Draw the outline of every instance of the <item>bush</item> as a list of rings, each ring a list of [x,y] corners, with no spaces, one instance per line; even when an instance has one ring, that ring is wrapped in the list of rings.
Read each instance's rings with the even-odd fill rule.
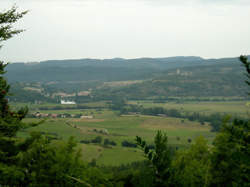
[[[125,139],[122,143],[122,146],[125,147],[135,147],[133,148],[137,147],[137,144],[129,142],[126,140]]]
[[[102,142],[102,137],[100,136],[98,136],[90,142],[94,143],[98,143],[101,144]]]
[[[109,145],[110,144],[110,140],[108,139],[104,139],[104,145]]]
[[[91,142],[88,140],[81,140],[80,143],[89,144]]]
[[[104,139],[104,144],[105,146],[109,145],[116,146],[116,142],[112,141],[111,141],[108,139]]]
[[[117,145],[116,142],[112,141],[111,140],[110,145],[115,146]]]

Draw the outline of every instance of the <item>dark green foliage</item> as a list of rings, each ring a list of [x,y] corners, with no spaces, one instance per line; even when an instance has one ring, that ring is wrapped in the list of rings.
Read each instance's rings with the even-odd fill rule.
[[[126,104],[126,100],[124,98],[116,97],[111,100],[111,104],[110,108],[113,110],[121,110]]]
[[[28,124],[21,122],[27,113],[27,108],[23,108],[16,112],[9,109],[8,101],[6,97],[8,93],[9,87],[5,79],[1,76],[0,81],[1,96],[0,99],[1,106],[0,111],[0,185],[23,186],[38,186],[36,185],[47,186],[55,185],[64,186],[78,186],[80,184],[76,179],[82,178],[83,176],[84,165],[80,161],[80,152],[76,152],[74,148],[76,144],[73,139],[70,139],[67,144],[57,145],[50,142],[51,139],[55,139],[55,136],[46,137],[41,135],[41,133],[34,133],[28,138],[24,140],[21,140],[16,137],[17,132],[21,130],[39,124]],[[1,75],[3,76],[5,64],[1,63],[0,62]]]
[[[111,100],[114,98],[120,98],[135,99],[139,100],[144,99],[153,99],[160,102],[171,100],[171,97],[179,97],[194,96],[196,100],[203,97],[220,96],[239,96],[244,97],[247,89],[243,82],[244,79],[242,67],[239,66],[237,58],[207,60],[201,59],[195,62],[188,60],[184,63],[177,60],[171,63],[166,59],[150,59],[150,63],[148,59],[114,60],[116,59],[102,60],[85,59],[75,60],[55,61],[36,63],[38,64],[27,65],[23,63],[10,64],[7,68],[8,72],[7,77],[10,82],[14,83],[17,81],[28,84],[39,83],[40,87],[44,89],[44,93],[51,96],[55,93],[61,92],[70,93],[75,93],[79,91],[84,91],[91,90],[91,95],[87,96],[76,96],[72,99],[79,103],[81,103],[98,100]],[[129,80],[144,80],[139,82],[131,84],[109,86],[106,82],[113,81],[127,81]],[[183,75],[176,74],[176,69],[171,68],[179,68]]]
[[[244,81],[249,85],[250,85],[250,80],[249,82],[250,78],[250,62],[248,60],[247,56],[245,56],[241,55],[239,59],[240,59],[240,60],[244,66],[246,70],[247,74],[246,72],[246,76],[248,80]]]
[[[212,186],[250,186],[250,142],[250,122],[248,121],[239,120],[235,119],[233,123],[225,122],[224,123],[220,132],[216,137],[214,143],[213,153],[211,162],[212,166],[211,169],[212,178],[213,178],[212,182]]]
[[[81,140],[80,143],[88,144],[92,142],[88,140]]]
[[[110,141],[109,139],[104,139],[104,145],[109,145]]]
[[[113,146],[116,146],[117,145],[116,142],[112,141],[110,141],[109,144]]]
[[[21,18],[27,13],[27,11],[21,12],[22,13],[17,12],[17,8],[16,7],[12,7],[10,10],[0,13],[0,42],[5,41],[11,38],[15,35],[20,33],[24,30],[19,30],[13,29],[13,24],[19,20]],[[0,46],[1,48],[1,44]]]
[[[104,173],[109,173],[113,177],[109,179],[113,184],[113,186],[117,186],[136,187],[149,187],[153,186],[153,181],[154,179],[152,167],[150,167],[150,163],[147,161],[141,161],[139,162],[133,162],[129,164],[117,166],[116,167],[108,166],[104,166],[100,167],[101,171]]]
[[[137,144],[130,142],[126,140],[122,141],[121,145],[124,147],[130,147],[134,148],[137,147]]]
[[[20,83],[16,83],[11,85],[10,92],[13,93],[12,95],[8,97],[9,101],[12,102],[26,102],[24,103],[33,102],[31,103],[38,102],[44,102],[55,103],[58,101],[54,98],[53,98],[46,96],[42,93],[37,91],[28,90],[24,89],[25,87],[26,86]]]
[[[110,183],[109,177],[106,173],[102,172],[99,168],[95,167],[89,167],[84,170],[82,170],[83,180],[83,181],[87,181],[84,183],[91,184],[87,186],[89,186],[98,187],[105,187],[103,186],[112,187],[113,185],[111,181]],[[81,184],[81,186],[86,186],[86,185]]]
[[[92,143],[96,143],[101,144],[102,142],[102,137],[101,136],[97,136],[95,139],[91,140]]]
[[[180,69],[181,72],[188,73],[188,75],[177,75],[176,70],[169,70],[162,72],[158,72],[153,75],[150,80],[146,80],[142,82],[121,87],[101,87],[93,91],[96,98],[110,99],[114,97],[125,97],[129,100],[139,100],[148,98],[157,100],[158,99],[162,99],[166,100],[171,97],[181,97],[194,96],[196,99],[201,97],[222,96],[226,97],[229,96],[240,96],[244,97],[247,89],[243,82],[244,78],[243,73],[243,69],[238,65],[238,61],[239,60],[235,59],[228,60],[228,64],[227,62],[220,63],[220,62],[211,64],[204,62],[204,66],[188,67]],[[232,60],[235,62],[230,62]]]
[[[171,167],[171,177],[170,181],[173,186],[181,186],[185,187],[194,186],[207,186],[209,182],[211,179],[209,171],[210,165],[210,160],[211,152],[209,151],[209,147],[206,140],[202,137],[198,137],[195,142],[189,149],[185,150],[181,150],[177,152],[172,162]]]
[[[80,162],[80,152],[75,151],[76,142],[71,137],[67,143],[53,143],[48,139],[52,139],[44,136],[40,133],[32,133],[30,137],[25,139],[21,139],[16,137],[17,132],[25,128],[34,126],[39,124],[27,124],[22,122],[22,120],[26,115],[28,111],[28,108],[23,108],[17,111],[12,111],[9,106],[7,96],[9,96],[9,89],[10,87],[4,77],[5,69],[6,65],[2,62],[0,62],[0,186],[92,186],[83,180],[86,176],[83,172],[86,167]],[[18,13],[15,6],[11,10],[1,13],[0,14],[0,42],[4,41],[21,32],[23,30],[13,30],[11,25],[24,16],[23,15],[27,12]],[[100,179],[99,175],[94,178]]]
[[[250,124],[249,120],[243,120],[235,119],[230,123],[229,119],[225,119],[221,129],[217,135],[214,141],[213,153],[211,160],[211,176],[212,174],[211,186],[250,186],[250,128]],[[247,60],[247,56],[241,56],[240,60],[245,67],[247,74],[246,74],[248,79],[250,78],[250,64]],[[249,80],[245,81],[249,86]]]
[[[31,139],[33,139],[32,143],[29,147],[28,151],[25,152],[20,155],[20,164],[24,171],[25,176],[24,180],[21,184],[26,186],[33,185],[48,186],[55,185],[59,186],[72,185],[76,186],[80,183],[69,177],[81,178],[82,174],[82,170],[86,167],[80,162],[80,152],[75,152],[76,142],[72,138],[65,144],[59,145],[53,144],[46,138],[42,136],[36,137],[38,135],[32,135]],[[26,141],[31,141],[28,138]]]
[[[150,149],[146,142],[139,137],[137,135],[136,140],[137,144],[140,146],[144,153],[146,157],[150,162],[153,168],[154,172],[155,181],[154,179],[155,186],[165,186],[169,184],[171,159],[171,151],[167,144],[168,140],[167,136],[160,131],[158,131],[155,137],[154,144],[155,142],[155,149]]]
[[[116,142],[110,140],[106,138],[105,140],[104,138],[104,145],[107,146],[109,145],[116,146]]]
[[[0,184],[5,184],[14,185],[18,183],[19,181],[24,179],[24,174],[22,168],[18,165],[20,149],[19,150],[20,142],[16,139],[16,135],[19,130],[35,125],[33,124],[28,125],[22,122],[22,120],[28,112],[28,108],[23,108],[18,111],[11,111],[8,102],[7,98],[10,87],[7,82],[4,78],[6,64],[0,61]],[[11,25],[23,16],[27,12],[18,13],[15,6],[11,10],[1,13],[0,14],[0,42],[4,41],[21,32],[21,30],[13,30]]]

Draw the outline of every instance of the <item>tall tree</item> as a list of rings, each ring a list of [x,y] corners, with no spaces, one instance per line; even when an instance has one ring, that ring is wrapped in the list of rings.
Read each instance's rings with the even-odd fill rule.
[[[13,6],[10,10],[0,13],[0,43],[9,39],[13,37],[13,36],[18,34],[24,31],[24,30],[19,29],[15,29],[13,28],[13,24],[19,20],[21,18],[27,13],[27,11],[19,12],[17,12],[17,7]],[[1,44],[0,46],[2,46]]]
[[[246,75],[249,80],[246,80],[246,82],[249,86],[250,84],[250,62],[248,62],[248,60],[247,56],[241,55],[239,59],[240,59],[240,60],[244,66],[246,70],[247,74],[246,72]]]
[[[250,124],[250,120],[240,120],[236,119],[232,122],[228,122],[230,121],[226,119],[222,126],[221,130],[217,135],[214,141],[214,145],[213,150],[211,161],[211,176],[212,174],[211,186],[250,186]],[[248,79],[246,82],[250,86],[250,64],[246,56],[240,56],[240,60],[246,69],[246,75]]]
[[[168,138],[166,134],[161,132],[162,131],[158,131],[156,135],[154,140],[155,148],[153,149],[143,140],[139,137],[137,135],[136,140],[137,144],[141,147],[144,152],[145,156],[151,164],[153,168],[154,172],[154,186],[160,187],[162,186],[166,186],[170,185],[168,184],[170,176],[171,155],[171,151],[169,146],[167,145],[168,141]]]
[[[24,118],[27,113],[27,108],[23,108],[18,111],[12,111],[9,106],[7,97],[9,94],[9,89],[10,87],[7,82],[4,78],[5,70],[6,64],[0,60],[0,178],[1,184],[6,184],[13,185],[17,184],[20,179],[24,177],[21,169],[17,165],[18,160],[17,156],[19,152],[19,146],[18,141],[16,137],[17,132],[22,128],[27,127],[27,124],[22,123],[22,119]],[[23,12],[19,13],[16,7],[12,7],[10,10],[0,13],[0,47],[2,47],[1,43],[9,39],[15,35],[23,31],[24,30],[17,30],[13,28],[13,24],[23,17],[27,12]]]
[[[28,111],[27,107],[16,111],[11,110],[8,101],[7,96],[9,96],[9,89],[10,87],[4,77],[6,64],[1,61],[0,64],[0,186],[4,185],[5,186],[91,186],[91,185],[81,180],[83,177],[84,166],[80,160],[80,152],[75,152],[76,142],[71,138],[66,144],[58,145],[52,144],[49,139],[43,136],[39,133],[32,133],[30,137],[23,140],[17,137],[17,133],[22,129],[32,127],[41,123],[33,123],[29,124],[22,122]],[[27,11],[19,13],[16,7],[12,7],[11,9],[0,14],[0,43],[7,40],[24,30],[18,30],[13,28],[13,24],[25,15]]]
[[[206,140],[202,137],[198,137],[189,149],[179,150],[176,154],[172,162],[171,169],[171,184],[174,186],[187,186],[185,187],[194,186],[207,186],[210,180],[209,165],[210,167],[210,154],[209,147]]]
[[[211,176],[212,174],[211,186],[242,186],[242,187],[246,186],[250,186],[250,164],[249,166],[250,160],[250,122],[236,119],[231,123],[227,122],[223,124],[221,131],[217,135],[214,141],[214,144],[211,162]]]

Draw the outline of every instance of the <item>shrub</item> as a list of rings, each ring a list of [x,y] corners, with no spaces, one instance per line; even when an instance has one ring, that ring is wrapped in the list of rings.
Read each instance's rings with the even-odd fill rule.
[[[98,136],[90,142],[94,143],[98,143],[101,144],[102,142],[102,137],[100,136]]]
[[[109,145],[116,146],[116,142],[112,141],[111,141],[108,139],[104,139],[104,144],[105,146]]]
[[[88,140],[81,140],[80,143],[89,144],[91,142]]]
[[[122,143],[122,146],[125,147],[135,147],[133,148],[137,147],[137,144],[129,142],[126,140],[125,139]]]

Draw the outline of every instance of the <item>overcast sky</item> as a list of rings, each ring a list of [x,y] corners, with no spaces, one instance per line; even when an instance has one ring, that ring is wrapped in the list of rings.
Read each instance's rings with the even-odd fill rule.
[[[214,58],[238,56],[241,54],[250,54],[250,0],[0,0],[0,10],[6,10],[16,3],[20,10],[29,10],[29,12],[15,27],[25,29],[25,32],[6,42],[0,52],[0,59],[11,62],[24,61],[39,61],[51,59],[103,58],[110,58],[119,57],[128,58],[151,57],[186,56],[200,56],[206,58]]]

